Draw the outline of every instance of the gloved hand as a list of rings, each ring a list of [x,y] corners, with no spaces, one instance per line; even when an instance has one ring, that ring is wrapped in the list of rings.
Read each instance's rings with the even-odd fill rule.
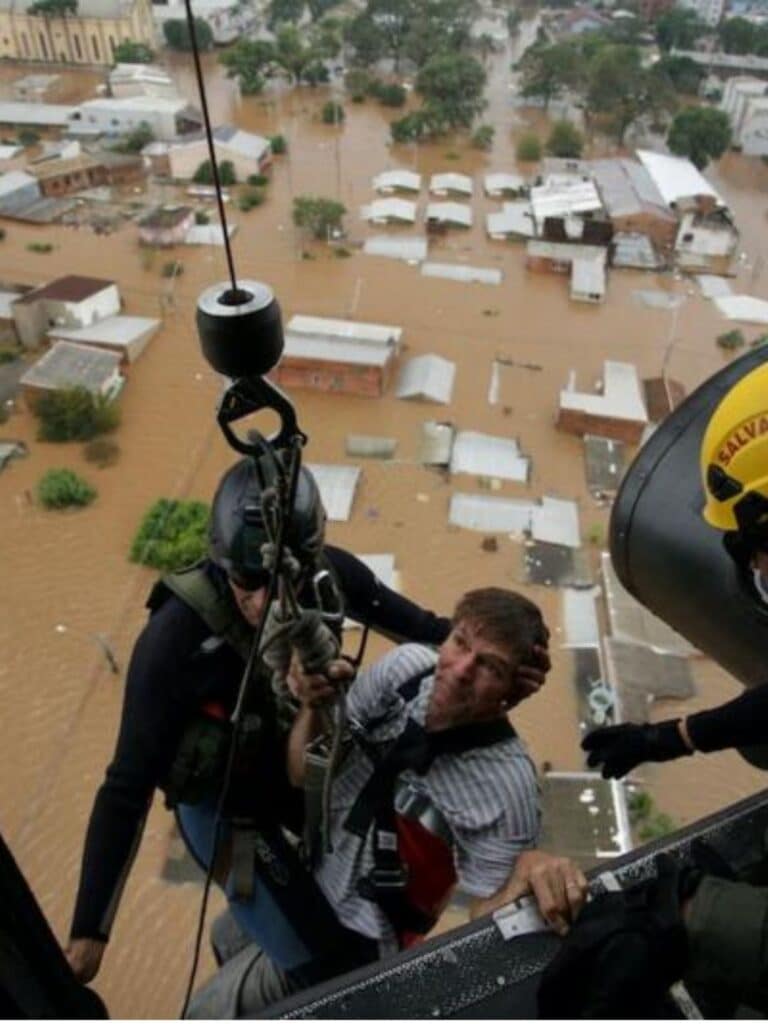
[[[539,1017],[546,1019],[646,1019],[669,1018],[669,1010],[665,1008],[666,994],[671,984],[681,978],[687,966],[688,952],[687,938],[680,911],[680,871],[673,858],[663,854],[656,858],[657,877],[624,891],[604,893],[587,904],[563,941],[558,952],[543,973],[538,994]]]
[[[692,753],[678,731],[677,720],[668,720],[654,725],[648,724],[642,725],[627,723],[616,726],[598,728],[583,738],[581,747],[589,753],[587,763],[590,768],[600,767],[603,778],[621,778],[639,764],[646,761],[662,762]]]

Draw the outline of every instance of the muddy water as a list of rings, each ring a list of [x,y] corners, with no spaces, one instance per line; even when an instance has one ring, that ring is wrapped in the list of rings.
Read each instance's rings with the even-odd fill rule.
[[[330,539],[362,553],[394,552],[405,593],[445,613],[458,593],[476,584],[521,585],[521,546],[502,536],[495,554],[481,550],[481,535],[451,528],[446,520],[450,493],[479,489],[471,476],[447,481],[415,464],[422,420],[449,416],[459,427],[515,436],[534,462],[529,485],[503,484],[500,494],[512,496],[551,494],[579,500],[583,535],[608,519],[585,492],[581,442],[554,430],[557,396],[572,368],[585,389],[599,376],[605,357],[633,361],[644,375],[657,374],[671,342],[670,373],[691,388],[723,364],[713,339],[724,327],[716,311],[684,280],[632,272],[612,273],[607,303],[594,309],[570,303],[566,278],[526,274],[521,247],[486,241],[484,214],[495,206],[478,193],[473,200],[475,226],[434,241],[431,258],[500,268],[502,286],[467,285],[421,277],[415,267],[362,255],[356,246],[373,232],[357,217],[360,204],[371,200],[371,175],[388,167],[463,171],[479,177],[488,170],[514,169],[514,137],[542,115],[514,110],[508,102],[507,53],[492,61],[489,114],[498,131],[492,154],[479,154],[458,138],[419,148],[387,145],[388,113],[374,104],[350,105],[342,128],[321,125],[318,112],[329,90],[277,91],[262,98],[241,99],[210,56],[205,60],[214,117],[260,132],[284,132],[291,155],[278,161],[266,205],[248,214],[229,212],[238,227],[234,248],[239,275],[269,281],[288,316],[295,312],[394,323],[404,327],[405,357],[433,351],[457,362],[458,372],[451,408],[308,393],[295,394],[301,426],[310,434],[309,460],[343,462],[346,433],[382,434],[398,439],[395,463],[365,462],[351,520],[330,526]],[[226,276],[223,254],[213,249],[178,252],[186,268],[174,287],[175,311],[165,311],[162,330],[133,368],[122,401],[121,458],[115,467],[97,471],[83,460],[80,447],[36,443],[32,417],[21,407],[0,433],[28,441],[32,454],[0,474],[6,589],[0,628],[3,713],[0,788],[3,830],[60,938],[66,934],[90,803],[113,744],[123,682],[110,674],[93,634],[107,633],[123,668],[144,615],[142,604],[153,574],[126,562],[131,539],[146,506],[160,495],[207,498],[232,456],[212,424],[220,383],[199,354],[193,321],[196,298],[205,286]],[[195,885],[168,886],[159,876],[169,848],[170,819],[156,806],[132,873],[97,987],[116,1017],[169,1017],[179,1012],[200,893]],[[104,239],[87,230],[10,226],[0,249],[0,278],[36,283],[68,271],[118,279],[128,313],[159,316],[169,287],[159,274],[165,255],[149,266],[142,260],[131,225]],[[581,768],[569,655],[559,647],[560,597],[553,589],[527,587],[553,626],[553,672],[546,689],[515,716],[536,760],[566,771]],[[659,806],[683,823],[762,786],[764,776],[728,754],[644,770]],[[712,174],[745,231],[739,288],[766,297],[763,244],[767,171],[760,163],[729,156]],[[306,192],[340,197],[348,208],[349,258],[340,260],[306,244],[290,223],[291,198]],[[70,466],[94,482],[100,495],[90,509],[51,514],[27,500],[43,472],[53,466]],[[697,698],[657,709],[662,716],[713,704],[736,692],[735,685],[709,662],[696,662]],[[669,313],[639,305],[631,294],[637,288],[661,288],[687,296],[675,325]],[[498,406],[487,404],[491,362],[499,354],[542,369],[505,369]],[[190,69],[175,59],[171,67],[193,101]],[[51,241],[56,247],[48,256],[28,252],[29,241]]]

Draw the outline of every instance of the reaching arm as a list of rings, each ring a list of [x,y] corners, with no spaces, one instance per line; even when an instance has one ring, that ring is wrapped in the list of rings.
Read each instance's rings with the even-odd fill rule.
[[[321,709],[335,698],[341,685],[355,674],[353,666],[346,659],[337,659],[329,664],[326,675],[308,675],[304,673],[296,656],[292,659],[288,684],[292,692],[301,704],[289,735],[287,749],[287,772],[291,784],[296,787],[303,786],[305,775],[305,752],[308,745],[322,732],[324,724]]]

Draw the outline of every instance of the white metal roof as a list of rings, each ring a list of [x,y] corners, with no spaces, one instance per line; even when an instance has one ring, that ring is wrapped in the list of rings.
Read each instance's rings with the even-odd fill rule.
[[[599,647],[600,635],[597,615],[596,602],[597,589],[593,587],[588,589],[577,589],[565,586],[562,590],[562,617],[564,637],[563,647]]]
[[[486,218],[486,228],[489,235],[494,238],[515,235],[532,239],[535,235],[535,226],[531,206],[529,200],[521,200],[513,202],[505,203],[502,211],[489,213]]]
[[[451,473],[468,473],[476,476],[495,477],[520,482],[527,482],[530,469],[530,459],[522,454],[516,440],[469,431],[461,431],[456,434],[451,458],[450,469]]]
[[[705,298],[712,299],[718,297],[733,295],[733,289],[729,282],[724,278],[713,275],[702,274],[695,277],[701,289],[702,294]]]
[[[396,220],[410,223],[414,223],[416,218],[416,203],[409,200],[394,198],[378,199],[367,205],[361,207],[361,215],[362,219],[374,222],[385,222],[389,220]]]
[[[447,466],[449,463],[455,430],[452,424],[445,422],[427,421],[422,424],[422,432],[419,456],[419,461],[426,465]]]
[[[726,207],[727,205],[720,195],[689,159],[646,150],[637,150],[637,156],[652,178],[667,205],[672,205],[682,199],[690,199],[699,196],[709,196],[714,198],[719,206]]]
[[[575,259],[572,264],[571,277],[571,295],[591,295],[604,296],[606,289],[606,277],[604,260],[586,259]]]
[[[284,340],[283,358],[312,359],[318,361],[383,368],[393,355],[393,348],[362,342],[299,334],[286,330]]]
[[[37,184],[37,178],[22,171],[15,170],[6,172],[0,176],[0,196],[10,194],[31,184]]]
[[[768,301],[745,295],[727,295],[725,296],[716,296],[713,300],[722,314],[731,320],[763,325],[768,323]]]
[[[562,183],[549,182],[531,189],[530,200],[535,221],[539,227],[543,226],[545,218],[566,216],[594,212],[602,210],[602,203],[594,181],[569,180]]]
[[[544,497],[540,504],[523,499],[510,499],[458,492],[453,495],[450,502],[449,519],[453,524],[481,532],[500,532],[516,534],[530,533],[536,540],[575,548],[580,546],[580,535],[578,509],[574,502]]]
[[[102,319],[88,326],[73,328],[53,328],[48,331],[48,337],[76,342],[87,342],[119,346],[126,345],[149,332],[156,333],[162,322],[158,319],[145,317],[116,315]]]
[[[472,178],[466,175],[455,173],[441,173],[432,175],[430,181],[429,190],[434,194],[443,195],[449,192],[456,192],[471,196],[473,192],[473,185]]]
[[[247,159],[258,161],[270,149],[270,143],[268,139],[257,134],[240,129],[230,125],[221,125],[214,130],[214,137],[217,144],[222,147],[230,150]]]
[[[416,263],[426,259],[428,250],[427,238],[423,237],[399,237],[384,235],[377,235],[365,240],[363,248],[364,253],[370,255],[376,255],[405,260],[407,262]]]
[[[423,276],[436,277],[465,282],[476,282],[493,285],[501,285],[502,277],[502,270],[495,268],[484,268],[465,265],[425,262],[420,269]]]
[[[184,240],[185,244],[190,245],[205,245],[218,246],[222,247],[224,244],[224,232],[221,224],[196,224],[189,229]],[[228,226],[228,235],[231,239],[237,230],[238,225],[229,223]]]
[[[67,127],[71,118],[78,108],[74,105],[49,104],[19,101],[2,101],[0,105],[0,123],[16,125],[49,125],[61,127]]]
[[[426,219],[446,223],[452,223],[467,227],[472,227],[472,210],[468,205],[452,202],[428,203],[426,213]]]
[[[411,171],[394,169],[380,173],[372,179],[372,185],[375,191],[388,192],[397,189],[418,192],[421,187],[421,175]]]
[[[601,260],[605,262],[607,253],[605,249],[597,246],[566,242],[555,242],[537,239],[526,242],[526,251],[529,256],[558,260],[572,263],[577,260]]]
[[[394,455],[397,445],[397,439],[372,435],[350,434],[346,436],[345,447],[346,455],[356,457],[366,457],[384,459],[390,459]]]
[[[402,328],[391,325],[351,321],[297,314],[290,319],[286,329],[296,334],[301,334],[366,343],[382,346],[387,346],[399,343],[402,333]]]
[[[21,293],[9,291],[0,291],[0,318],[5,319],[11,319],[13,316],[12,305],[15,300],[19,298]]]
[[[78,107],[82,111],[98,111],[104,113],[125,111],[129,112],[133,111],[153,113],[162,112],[174,114],[187,108],[187,101],[181,97],[167,97],[139,95],[128,97],[109,97],[86,100]]]
[[[92,391],[98,392],[119,366],[121,355],[88,345],[76,344],[65,341],[58,341],[34,364],[21,377],[22,384],[44,388],[56,389],[81,385]]]
[[[419,398],[446,404],[451,400],[456,368],[455,363],[433,354],[427,354],[415,357],[404,364],[401,370],[395,393],[397,398]]]
[[[310,463],[306,466],[313,474],[319,487],[323,504],[330,521],[348,521],[353,501],[360,474],[360,468],[352,466],[321,464]]]
[[[602,394],[582,393],[568,388],[560,391],[560,408],[578,410],[592,415],[644,423],[648,420],[640,381],[634,365],[617,361],[605,360],[604,365],[604,385]]]
[[[2,161],[12,159],[23,151],[23,147],[15,145],[0,145],[0,160]]]
[[[485,191],[488,196],[494,196],[508,192],[513,192],[518,191],[525,186],[526,182],[523,176],[517,174],[507,173],[488,173],[484,179],[484,187]]]

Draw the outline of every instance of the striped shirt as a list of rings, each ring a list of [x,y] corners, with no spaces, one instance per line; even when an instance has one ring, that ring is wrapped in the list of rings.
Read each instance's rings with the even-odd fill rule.
[[[472,896],[484,898],[496,892],[509,877],[518,853],[537,844],[540,818],[539,793],[535,769],[522,741],[515,736],[488,746],[437,756],[423,776],[408,768],[400,776],[403,783],[429,801],[449,827],[459,888]],[[346,816],[374,770],[371,760],[356,743],[343,763],[332,789],[331,824],[332,854],[326,855],[316,870],[316,879],[344,925],[380,942],[383,954],[397,950],[397,939],[387,918],[377,905],[357,894],[357,881],[368,874],[374,865],[372,829],[364,840],[343,828]],[[399,687],[436,663],[436,654],[431,648],[411,644],[398,647],[359,675],[348,693],[347,706],[351,729],[386,750],[404,730],[410,717],[423,727],[434,680],[433,672],[422,680],[417,697],[408,702],[397,692]]]

